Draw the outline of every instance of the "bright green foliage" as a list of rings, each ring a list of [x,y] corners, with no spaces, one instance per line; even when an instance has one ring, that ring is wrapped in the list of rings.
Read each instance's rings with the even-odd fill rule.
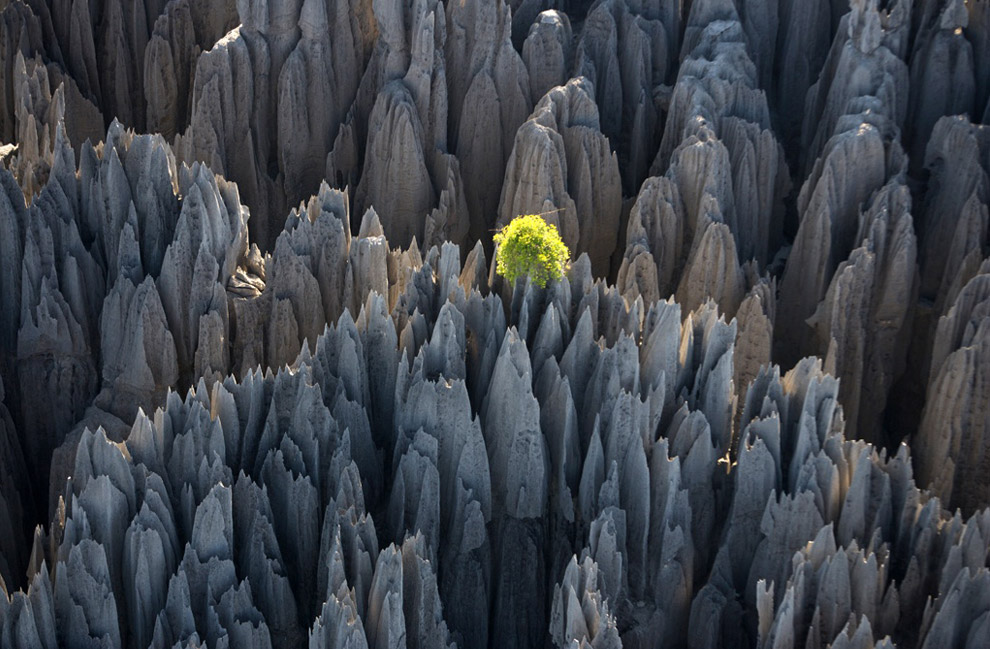
[[[549,280],[561,278],[570,256],[570,252],[560,236],[556,226],[549,224],[539,215],[526,215],[517,217],[495,234],[497,272],[513,284],[517,278],[528,275],[534,283],[543,288]]]

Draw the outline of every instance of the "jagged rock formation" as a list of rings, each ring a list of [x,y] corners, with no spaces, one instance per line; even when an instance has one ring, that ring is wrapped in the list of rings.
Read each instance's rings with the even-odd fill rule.
[[[808,95],[813,98],[812,111],[805,123],[805,152],[814,163],[798,197],[799,227],[789,261],[781,286],[781,330],[788,331],[786,339],[777,338],[781,355],[792,360],[812,351],[810,343],[811,330],[804,321],[813,315],[840,263],[848,258],[856,244],[860,210],[888,181],[905,172],[906,160],[897,133],[906,109],[906,66],[885,46],[876,7],[857,8],[843,19],[848,38],[838,36],[825,68],[832,75],[822,77]],[[844,81],[858,69],[865,70],[855,78],[864,80],[866,87],[851,86]]]
[[[621,209],[621,185],[616,155],[610,151],[608,141],[600,129],[599,112],[593,97],[594,85],[584,76],[551,90],[540,100],[530,118],[516,131],[514,144],[507,164],[499,209],[499,226],[503,226],[518,214],[541,213],[560,230],[562,238],[575,255],[584,252],[590,255],[593,271],[598,275],[606,274],[618,232]]]
[[[875,436],[882,430],[882,414],[886,406],[886,395],[904,368],[911,305],[917,296],[916,261],[917,253],[907,188],[898,180],[887,184],[876,193],[868,211],[861,215],[857,238],[861,243],[836,270],[824,299],[808,322],[816,330],[817,348],[824,357],[828,371],[845,379],[840,395],[851,431],[859,432],[858,436],[878,442],[887,441]]]
[[[503,171],[512,150],[513,135],[530,112],[533,104],[542,94],[532,94],[527,66],[511,44],[511,10],[503,0],[490,3],[447,3],[446,71],[448,82],[450,148],[460,162],[473,239],[481,239],[493,225],[502,189]],[[553,87],[565,81],[559,74]],[[496,115],[489,112],[490,106],[497,106]]]
[[[244,0],[112,2],[0,0],[0,610],[0,647],[630,647],[982,647],[990,630],[990,134],[990,9],[986,1],[536,0]],[[509,286],[496,271],[491,231],[521,213],[539,213],[558,226],[573,255],[565,276],[541,289],[524,278]]]
[[[920,453],[919,470],[923,479],[932,484],[934,492],[967,512],[978,508],[990,495],[990,484],[983,469],[987,456],[987,380],[988,356],[987,331],[990,324],[987,313],[990,284],[987,273],[990,264],[984,263],[977,275],[962,288],[948,312],[938,320],[931,359],[931,367],[925,411],[916,440]]]

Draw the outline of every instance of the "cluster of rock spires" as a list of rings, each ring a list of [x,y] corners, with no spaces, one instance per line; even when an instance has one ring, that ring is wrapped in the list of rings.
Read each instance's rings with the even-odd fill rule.
[[[990,4],[985,0],[692,0],[142,0],[0,0],[0,233],[0,647],[572,647],[981,648],[990,636],[990,129],[990,40]],[[539,213],[558,226],[574,257],[565,277],[542,290],[522,279],[511,287],[493,271],[491,232],[522,213]]]

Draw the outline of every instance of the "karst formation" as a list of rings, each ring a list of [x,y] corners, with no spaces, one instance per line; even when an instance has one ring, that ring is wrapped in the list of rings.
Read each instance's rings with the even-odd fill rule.
[[[988,649],[990,627],[990,0],[0,0],[0,649],[297,649]],[[545,285],[499,275],[493,235],[517,216],[533,214],[556,226],[571,255],[563,277]]]

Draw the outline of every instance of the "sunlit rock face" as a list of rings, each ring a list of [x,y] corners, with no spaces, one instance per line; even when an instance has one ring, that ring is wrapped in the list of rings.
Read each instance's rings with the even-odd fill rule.
[[[990,129],[990,6],[986,0],[235,0],[0,0],[0,649],[76,647],[469,648],[984,648],[990,635]],[[557,227],[572,256],[564,276],[541,288],[523,277],[512,285],[497,273],[492,235],[516,216],[534,212]]]

